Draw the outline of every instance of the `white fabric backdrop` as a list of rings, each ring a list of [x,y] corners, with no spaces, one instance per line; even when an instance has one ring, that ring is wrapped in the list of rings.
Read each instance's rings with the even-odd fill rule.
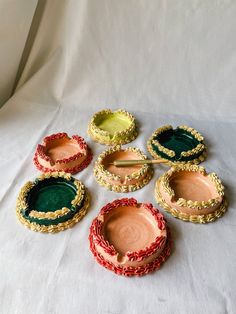
[[[234,1],[134,1],[52,1],[40,1],[38,8],[41,19],[14,95],[0,110],[0,171],[1,175],[0,196],[0,313],[187,313],[235,313],[236,270],[235,211],[234,179],[236,174],[234,137],[236,114],[234,105],[235,97],[235,21],[236,5]],[[104,204],[123,195],[109,192],[97,185],[92,174],[92,165],[76,176],[84,182],[92,194],[92,203],[88,214],[73,229],[54,235],[44,235],[31,232],[18,223],[15,216],[15,201],[20,188],[26,180],[33,179],[38,173],[31,162],[36,144],[46,135],[59,131],[83,135],[91,146],[95,156],[105,148],[89,140],[86,131],[88,122],[94,112],[107,107],[114,108],[122,107],[131,111],[138,119],[140,126],[140,136],[130,145],[139,147],[146,152],[145,141],[157,127],[172,122],[175,126],[185,123],[196,128],[205,135],[209,149],[209,157],[204,164],[208,170],[217,172],[226,185],[230,206],[225,216],[214,223],[204,226],[196,225],[179,221],[166,214],[173,234],[174,246],[173,253],[161,270],[142,278],[123,278],[105,270],[94,261],[88,247],[88,229],[93,218]],[[155,181],[165,168],[157,167],[153,181],[142,190],[125,195],[143,201],[154,202],[153,191]]]
[[[11,95],[14,85],[15,80],[20,62],[27,38],[37,2],[37,0],[26,0],[22,1],[14,0],[0,0],[0,40],[1,44],[0,57],[1,55],[0,70],[1,73],[0,78],[0,108],[7,100]]]

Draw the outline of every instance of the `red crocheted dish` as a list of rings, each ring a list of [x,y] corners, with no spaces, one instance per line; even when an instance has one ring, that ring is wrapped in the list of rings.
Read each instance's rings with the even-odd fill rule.
[[[77,135],[73,135],[71,138],[65,133],[58,133],[45,137],[42,145],[38,145],[33,159],[34,163],[38,170],[42,172],[46,172],[63,171],[69,173],[74,174],[81,171],[88,166],[92,159],[92,153],[89,147],[83,138]]]
[[[94,219],[90,228],[90,233],[89,237],[90,245],[90,249],[98,263],[120,275],[131,276],[136,275],[141,276],[158,269],[170,254],[170,233],[163,216],[159,211],[150,204],[141,204],[132,198],[123,198],[125,199],[116,200],[108,204],[102,208],[98,216]]]

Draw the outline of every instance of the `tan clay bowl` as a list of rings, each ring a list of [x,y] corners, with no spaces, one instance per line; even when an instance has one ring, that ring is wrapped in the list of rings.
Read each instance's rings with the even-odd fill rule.
[[[74,134],[71,138],[65,133],[59,133],[49,136],[45,137],[42,146],[40,143],[37,147],[34,157],[34,162],[39,171],[46,172],[62,171],[74,174],[86,168],[91,161],[92,157],[92,154],[90,149],[82,137]]]
[[[160,205],[174,216],[183,220],[201,223],[211,222],[223,215],[226,209],[226,202],[224,196],[224,188],[220,180],[215,173],[207,174],[204,168],[194,165],[180,165],[172,168],[159,178],[156,183],[155,194],[157,200]]]
[[[118,274],[129,276],[136,275],[144,275],[160,267],[161,263],[165,261],[170,254],[169,233],[167,229],[166,223],[162,214],[150,204],[144,204],[138,203],[134,198],[129,199],[122,199],[113,201],[102,208],[97,218],[95,218],[90,228],[90,235],[89,237],[91,250],[97,261],[103,266],[113,271]]]
[[[132,160],[134,159],[139,160],[147,159],[147,156],[140,151],[139,149],[135,148],[121,148],[121,146],[117,146],[107,150],[98,156],[94,169],[94,174],[96,179],[99,184],[105,187],[109,190],[117,192],[131,192],[140,189],[147,184],[151,179],[153,174],[153,170],[151,166],[146,164],[144,165],[140,165],[121,167],[117,167],[111,164],[116,160]]]

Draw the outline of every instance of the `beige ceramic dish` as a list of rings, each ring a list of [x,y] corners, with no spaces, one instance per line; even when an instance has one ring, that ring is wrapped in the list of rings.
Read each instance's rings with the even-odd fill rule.
[[[115,160],[127,160],[140,159],[142,160],[147,159],[147,156],[138,149],[129,147],[130,148],[121,148],[121,146],[117,146],[107,150],[98,156],[94,169],[94,174],[96,179],[99,184],[105,187],[109,190],[117,192],[131,192],[139,189],[146,185],[151,179],[153,174],[153,170],[151,166],[147,164],[123,167],[117,167],[111,164]]]
[[[63,171],[69,173],[74,174],[86,168],[91,161],[92,157],[92,154],[90,149],[82,137],[74,134],[71,138],[65,133],[59,133],[49,136],[45,137],[42,146],[40,143],[37,147],[34,157],[34,162],[39,171],[46,172]]]
[[[90,228],[90,234],[89,238],[91,251],[99,263],[103,266],[113,271],[118,274],[129,276],[136,275],[144,275],[160,267],[161,263],[170,255],[169,233],[163,215],[150,204],[143,204],[139,203],[134,199],[120,199],[108,204],[102,208],[97,218],[95,218]]]
[[[207,174],[204,168],[194,165],[179,165],[172,168],[160,177],[156,182],[155,195],[158,203],[175,217],[187,221],[199,223],[204,223],[211,222],[223,215],[226,209],[226,202],[224,196],[224,188],[220,180],[215,173]]]

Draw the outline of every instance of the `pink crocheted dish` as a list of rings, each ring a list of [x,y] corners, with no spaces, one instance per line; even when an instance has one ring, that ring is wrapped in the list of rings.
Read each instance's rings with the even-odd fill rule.
[[[136,275],[140,276],[146,274],[159,268],[161,264],[165,261],[170,254],[170,233],[166,225],[165,219],[158,209],[154,208],[151,204],[139,203],[133,198],[125,198],[113,201],[102,208],[98,216],[94,219],[90,228],[90,233],[89,238],[91,251],[98,262],[103,266],[121,275],[130,276]]]
[[[39,171],[45,172],[62,171],[74,174],[82,170],[88,166],[92,159],[92,154],[90,149],[83,138],[77,135],[73,135],[71,138],[65,133],[57,133],[44,138],[43,143],[38,145],[34,156],[34,162]]]

